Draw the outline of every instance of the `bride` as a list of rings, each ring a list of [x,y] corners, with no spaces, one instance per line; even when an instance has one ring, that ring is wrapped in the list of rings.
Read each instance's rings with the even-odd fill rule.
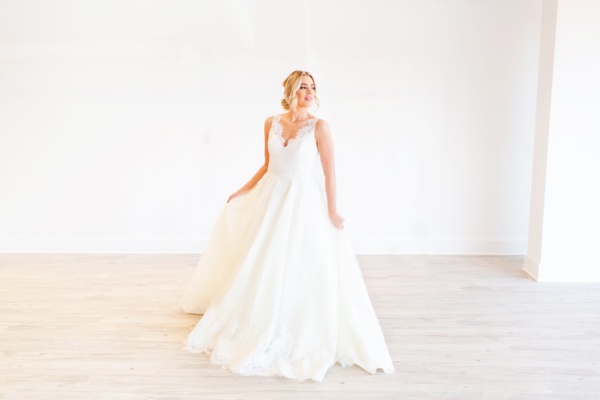
[[[289,379],[322,381],[329,368],[337,362],[343,366],[356,365],[373,374],[379,369],[390,374],[394,369],[380,326],[367,292],[359,265],[344,231],[344,219],[337,211],[333,140],[328,124],[310,113],[311,106],[318,105],[316,84],[312,75],[304,71],[294,71],[284,80],[284,98],[281,103],[286,112],[266,119],[264,129],[264,146],[265,162],[252,178],[229,198],[214,224],[209,241],[181,301],[181,307],[187,313],[204,314],[186,340],[186,349],[196,352],[209,354],[211,363],[225,367],[234,373],[243,375],[282,376]],[[321,163],[325,178],[325,189],[309,177],[317,159]]]

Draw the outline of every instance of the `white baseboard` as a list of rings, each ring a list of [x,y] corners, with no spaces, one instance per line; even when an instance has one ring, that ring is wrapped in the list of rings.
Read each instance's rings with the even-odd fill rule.
[[[525,254],[527,247],[527,240],[416,240],[385,238],[380,239],[364,238],[351,239],[355,253],[362,254],[415,254],[448,255],[520,255]]]
[[[96,238],[83,239],[79,238],[58,238],[12,239],[0,238],[0,253],[73,253],[82,254],[86,253],[95,254],[177,254],[200,253],[206,244],[206,240],[180,239],[152,239]]]
[[[146,239],[110,238],[0,238],[0,253],[116,253],[151,254],[200,253],[205,247],[207,239]],[[354,251],[358,254],[427,254],[450,255],[516,255],[525,254],[527,245],[526,240],[412,240],[396,238],[350,238]]]

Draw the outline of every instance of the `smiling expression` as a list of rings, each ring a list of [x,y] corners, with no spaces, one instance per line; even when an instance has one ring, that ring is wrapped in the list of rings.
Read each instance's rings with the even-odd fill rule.
[[[298,107],[308,107],[312,106],[314,101],[314,97],[316,93],[316,87],[312,78],[307,75],[302,76],[302,77],[300,86],[296,93],[298,102]]]

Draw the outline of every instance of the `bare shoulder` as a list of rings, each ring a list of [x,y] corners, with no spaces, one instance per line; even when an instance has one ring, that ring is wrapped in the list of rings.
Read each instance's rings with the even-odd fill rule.
[[[268,134],[271,128],[273,120],[273,116],[270,116],[265,119],[264,128],[265,137]]]
[[[315,135],[317,138],[322,137],[322,138],[331,136],[330,128],[328,123],[326,120],[322,119],[318,119],[315,126]]]
[[[270,116],[265,119],[265,125],[264,123],[265,128],[270,127],[272,123],[273,119],[273,116]]]

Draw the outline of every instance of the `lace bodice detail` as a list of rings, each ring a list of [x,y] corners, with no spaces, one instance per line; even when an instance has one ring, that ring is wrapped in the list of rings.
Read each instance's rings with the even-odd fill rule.
[[[293,178],[306,178],[310,176],[316,160],[318,152],[314,136],[315,129],[318,118],[314,118],[310,120],[296,132],[295,136],[291,137],[287,140],[283,137],[283,127],[280,122],[281,115],[274,115],[268,139],[268,148],[270,157],[268,171],[273,174]]]
[[[308,121],[304,126],[299,129],[294,137],[291,137],[286,140],[283,136],[283,127],[280,121],[282,115],[275,115],[273,118],[271,130],[273,131],[275,135],[279,137],[282,142],[284,147],[288,146],[290,142],[312,133],[314,133],[314,131],[318,118],[314,118]]]

